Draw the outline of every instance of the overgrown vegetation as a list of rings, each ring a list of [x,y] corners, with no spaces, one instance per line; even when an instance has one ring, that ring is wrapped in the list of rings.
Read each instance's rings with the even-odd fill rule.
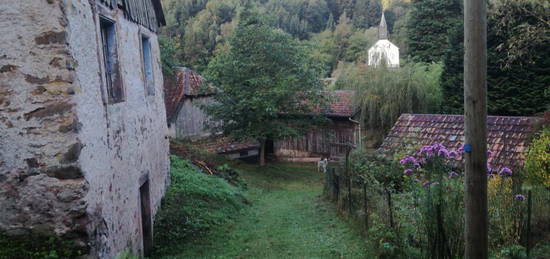
[[[529,147],[529,149],[525,164],[526,174],[526,182],[531,185],[535,186],[539,185],[548,189],[550,189],[550,125],[541,131],[533,140]]]
[[[73,243],[69,241],[65,241],[58,237],[51,235],[52,236],[38,235],[16,236],[7,236],[4,234],[0,234],[0,258],[4,259],[19,258],[34,258],[47,259],[70,258],[74,258],[83,254],[83,251],[75,247]]]
[[[208,175],[202,172],[195,166],[189,162],[173,155],[171,161],[171,184],[162,201],[161,209],[157,215],[155,221],[154,243],[156,244],[155,251],[156,256],[169,255],[182,250],[186,242],[205,235],[214,227],[230,222],[244,206],[246,201],[241,188],[230,184],[221,178]],[[222,170],[230,170],[225,168]]]
[[[341,175],[339,191],[339,203],[343,210],[356,216],[368,230],[367,240],[376,255],[382,258],[462,258],[464,249],[463,231],[464,227],[464,205],[463,197],[464,187],[462,165],[462,150],[447,150],[443,145],[424,146],[412,156],[396,155],[399,160],[361,154],[355,154],[351,162],[352,180]],[[488,185],[489,225],[490,252],[494,258],[525,258],[529,255],[533,258],[546,258],[550,243],[547,234],[550,229],[550,190],[544,187],[542,182],[528,186],[522,184],[529,172],[513,172],[507,168],[502,168],[495,172],[489,164]],[[352,193],[348,192],[348,184],[351,180],[352,184]],[[334,196],[334,186],[328,193]],[[528,227],[529,216],[532,224]]]

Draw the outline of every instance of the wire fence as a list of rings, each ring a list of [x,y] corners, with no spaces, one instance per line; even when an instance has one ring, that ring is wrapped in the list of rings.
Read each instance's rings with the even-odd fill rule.
[[[402,193],[396,193],[384,188],[375,188],[362,176],[353,171],[347,162],[329,164],[325,175],[324,194],[326,198],[335,203],[339,211],[348,215],[368,233],[373,223],[372,214],[376,216],[376,224],[382,224],[390,228],[403,232],[403,220],[415,221],[412,215],[420,214],[411,210],[420,210],[422,205],[415,204],[409,207],[396,207],[396,201],[402,206],[401,200],[413,197],[404,197]],[[543,188],[528,190],[525,196],[526,200],[522,208],[519,231],[521,245],[525,247],[528,256],[535,244],[541,241],[547,243],[550,232],[550,191]],[[432,235],[437,235],[436,239],[444,238],[441,242],[451,243],[448,232],[446,237],[442,230],[442,223],[435,218]],[[420,235],[408,240],[413,246],[429,239]],[[439,252],[426,250],[423,255],[433,258],[449,258],[449,256],[433,256]],[[412,226],[425,235],[429,235],[431,231],[420,230],[421,225]],[[454,248],[458,254],[463,250],[462,244],[456,244]],[[497,226],[495,231],[501,231],[501,226]],[[440,253],[447,254],[446,250]],[[455,240],[454,243],[462,243]],[[415,241],[414,238],[421,239]]]

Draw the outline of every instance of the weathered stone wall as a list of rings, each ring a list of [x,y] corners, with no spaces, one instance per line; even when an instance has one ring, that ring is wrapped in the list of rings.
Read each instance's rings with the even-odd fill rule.
[[[62,4],[58,1],[2,0],[0,4],[0,206],[0,231],[16,235],[55,233],[66,238],[79,238],[85,236],[86,208],[83,198],[88,188],[77,163],[81,145],[76,132],[79,124],[75,116],[76,110],[73,98],[76,90],[73,84],[75,79],[75,62],[67,45],[67,21],[64,17]],[[84,239],[80,239],[80,245],[85,246]]]
[[[168,142],[162,88],[162,76],[159,64],[159,49],[156,36],[143,27],[125,20],[120,9],[102,13],[116,21],[119,61],[126,98],[123,103],[105,104],[105,88],[102,84],[98,8],[93,0],[1,0],[0,5],[0,209],[0,231],[12,234],[55,233],[67,239],[76,239],[81,246],[90,245],[92,257],[113,258],[116,253],[126,248],[137,254],[142,250],[140,198],[139,187],[144,180],[149,180],[152,209],[155,214],[169,180]],[[146,95],[141,65],[140,31],[151,36],[155,85],[155,95]]]

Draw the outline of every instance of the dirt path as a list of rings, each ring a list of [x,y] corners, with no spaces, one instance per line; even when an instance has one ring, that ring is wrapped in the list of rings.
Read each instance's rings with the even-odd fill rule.
[[[242,175],[246,180],[249,186],[248,196],[253,205],[246,209],[234,224],[217,229],[206,238],[188,245],[186,250],[176,258],[366,258],[364,242],[357,232],[353,230],[336,215],[331,205],[320,200],[320,196],[322,188],[321,176],[310,167],[293,164],[275,164],[262,169],[248,165],[242,167]]]

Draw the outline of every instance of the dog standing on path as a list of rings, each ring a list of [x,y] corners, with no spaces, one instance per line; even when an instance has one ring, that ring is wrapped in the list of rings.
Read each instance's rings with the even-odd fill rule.
[[[327,158],[321,158],[321,160],[319,160],[317,164],[318,168],[318,172],[321,172],[326,173],[327,170],[328,160]]]

